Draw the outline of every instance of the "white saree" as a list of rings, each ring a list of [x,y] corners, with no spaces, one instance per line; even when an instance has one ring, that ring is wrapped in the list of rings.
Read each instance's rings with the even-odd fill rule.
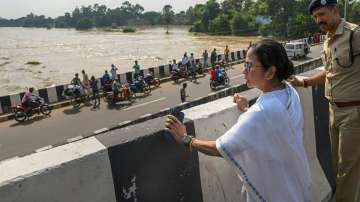
[[[216,145],[218,150],[227,161],[235,167],[239,176],[243,183],[246,193],[247,201],[290,202],[302,202],[309,201],[310,174],[308,162],[305,150],[303,144],[303,115],[299,97],[296,90],[287,84],[284,90],[270,92],[262,94],[254,105],[249,108],[249,110],[240,116],[237,123],[228,131],[222,136],[216,140]]]

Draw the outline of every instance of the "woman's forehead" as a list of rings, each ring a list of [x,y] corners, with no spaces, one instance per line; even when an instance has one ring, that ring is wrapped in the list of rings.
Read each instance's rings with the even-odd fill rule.
[[[256,54],[254,48],[250,48],[247,53],[246,58],[246,59],[249,63],[250,61],[254,62],[258,61],[257,55]]]

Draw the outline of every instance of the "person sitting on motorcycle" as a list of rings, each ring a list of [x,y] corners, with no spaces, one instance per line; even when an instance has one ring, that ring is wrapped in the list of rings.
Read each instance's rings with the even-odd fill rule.
[[[112,91],[112,85],[110,77],[110,74],[109,76],[107,69],[101,79],[101,84],[103,88],[103,91],[108,92]]]
[[[119,94],[121,86],[121,85],[117,80],[113,80],[112,85],[112,89],[114,96],[114,98],[117,98]]]
[[[173,71],[179,71],[179,69],[178,64],[177,64],[175,59],[174,59],[172,64],[171,65]]]
[[[222,71],[219,64],[217,65],[216,66],[216,78],[218,82],[219,80],[219,83],[222,79]]]
[[[26,109],[27,111],[31,111],[32,109],[37,107],[37,104],[35,100],[38,98],[41,98],[38,96],[33,94],[34,88],[32,87],[30,87],[28,91],[28,92],[25,93],[22,99],[22,104]]]
[[[212,67],[210,71],[210,80],[215,80],[217,78],[216,73],[215,67]]]

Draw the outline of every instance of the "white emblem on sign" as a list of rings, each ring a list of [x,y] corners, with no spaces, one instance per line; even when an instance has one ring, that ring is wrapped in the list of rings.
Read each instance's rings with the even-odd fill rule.
[[[327,1],[325,0],[321,0],[321,5],[323,5],[323,6],[327,4]]]

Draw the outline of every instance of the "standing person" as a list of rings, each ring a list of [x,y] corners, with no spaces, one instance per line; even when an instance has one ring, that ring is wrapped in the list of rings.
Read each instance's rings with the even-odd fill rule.
[[[76,86],[81,86],[82,84],[78,74],[79,73],[75,73],[75,77],[71,80],[70,84]]]
[[[135,63],[132,68],[134,73],[134,77],[136,81],[141,74],[141,69],[140,65],[139,65],[137,60],[135,60]]]
[[[94,76],[91,76],[91,78],[89,82],[90,86],[91,87],[93,96],[94,102],[93,108],[95,108],[100,105],[100,98],[97,80],[96,80]],[[97,102],[98,100],[98,104]]]
[[[196,59],[192,59],[191,61],[190,59],[190,64],[191,62],[190,66],[191,70],[190,68],[191,72],[191,81],[194,81],[195,84],[197,81],[197,76],[196,78],[197,70],[197,66],[195,60]]]
[[[235,168],[238,175],[243,184],[243,189],[246,193],[246,201],[295,202],[301,202],[310,201],[310,176],[309,165],[303,143],[303,115],[299,97],[295,89],[283,81],[293,74],[294,66],[288,58],[284,47],[277,42],[270,40],[265,40],[259,42],[250,48],[246,56],[244,74],[248,86],[257,88],[263,92],[254,105],[250,107],[246,98],[236,94],[233,99],[242,114],[235,125],[215,141],[206,141],[187,135],[186,126],[173,116],[169,115],[164,125],[177,142],[192,150],[196,150],[211,156],[222,157]]]
[[[217,57],[216,49],[215,47],[211,53],[210,59],[211,61],[211,65],[214,66],[215,66],[216,59]]]
[[[117,72],[118,68],[113,64],[111,64],[111,71],[110,69],[111,74],[111,78],[112,80],[116,80],[117,78]]]
[[[88,100],[90,92],[88,91],[90,91],[90,87],[89,78],[85,71],[86,70],[82,70],[83,79],[82,82],[83,87],[86,98]]]
[[[184,54],[181,62],[183,67],[184,67],[185,70],[187,70],[189,65],[189,59],[186,52]]]
[[[229,61],[229,57],[230,51],[228,46],[227,44],[224,51],[225,59],[226,63],[230,62]]]
[[[195,59],[195,58],[193,53],[192,52],[189,59],[190,63],[196,60]]]
[[[328,1],[313,0],[309,6],[310,13],[322,31],[327,32],[327,37],[323,45],[323,53],[322,57],[325,68],[319,74],[301,80],[294,76],[289,80],[293,85],[306,87],[325,84],[325,95],[329,102],[329,128],[333,168],[334,175],[336,178],[336,185],[335,198],[336,202],[355,202],[359,200],[360,178],[360,76],[360,30],[358,25],[352,24],[341,18],[339,9],[336,0],[326,0]]]
[[[187,83],[183,83],[183,85],[181,89],[180,90],[180,96],[182,104],[184,102],[186,102],[186,97],[188,97],[188,95],[186,93]]]
[[[203,64],[204,62],[203,66],[204,71],[208,66],[208,54],[207,50],[204,50],[203,55],[203,59],[204,61]]]

